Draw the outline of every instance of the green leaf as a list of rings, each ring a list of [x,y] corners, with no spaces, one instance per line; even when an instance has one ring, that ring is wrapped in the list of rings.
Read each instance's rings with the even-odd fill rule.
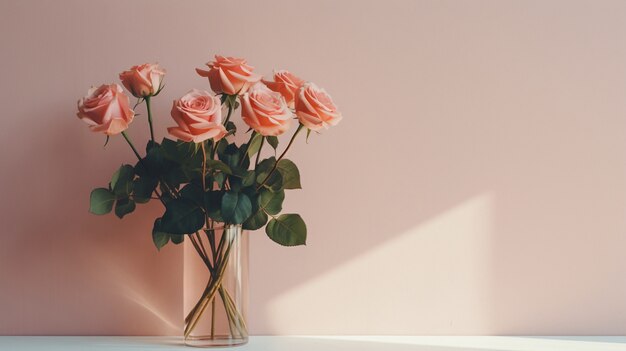
[[[179,157],[187,152],[181,150],[182,148],[189,149],[183,144],[167,138],[163,138],[161,145],[163,152],[164,157],[170,160],[177,160],[181,158]]]
[[[222,199],[221,210],[223,218],[227,223],[236,224],[242,224],[252,213],[252,205],[248,196],[243,193],[230,191],[225,193]]]
[[[149,140],[146,145],[146,152],[147,154],[150,150],[151,149],[156,146],[159,146],[159,144],[155,142],[154,142],[151,140]]]
[[[245,187],[252,186],[255,182],[256,175],[254,171],[252,170],[248,171],[247,172],[243,178],[242,183],[243,186]]]
[[[125,164],[120,167],[113,175],[111,181],[111,187],[114,193],[119,196],[127,196],[131,193],[133,186],[133,179],[135,174],[133,166]]]
[[[270,190],[261,189],[260,194],[257,201],[260,209],[264,211],[269,214],[274,215],[278,214],[282,209],[282,203],[285,197],[285,194],[283,190],[276,192],[268,191]]]
[[[228,165],[221,161],[217,160],[207,159],[206,161],[206,165],[207,173],[208,173],[212,170],[219,170],[223,172],[228,174],[232,174],[232,170],[231,169]]]
[[[115,206],[115,213],[117,217],[122,218],[127,214],[128,214],[134,211],[136,207],[135,203],[136,202],[132,200],[127,198],[123,198],[118,200]]]
[[[225,127],[229,134],[235,134],[237,131],[236,124],[231,121],[229,121],[225,126]]]
[[[172,243],[176,245],[177,245],[183,242],[184,240],[184,235],[171,234],[170,237]]]
[[[243,177],[233,176],[229,176],[228,178],[230,189],[236,192],[238,192],[241,190],[242,186]]]
[[[218,191],[207,191],[204,196],[205,206],[208,216],[212,219],[219,222],[224,222],[221,209],[224,192]]]
[[[264,186],[274,192],[278,192],[282,190],[283,188],[283,181],[282,174],[277,170],[275,170],[270,176],[268,180],[266,181]]]
[[[216,143],[215,147],[217,151],[218,155],[220,155],[224,153],[228,145],[228,141],[224,138],[223,138],[216,142]]]
[[[180,191],[180,196],[185,199],[189,200],[200,206],[204,205],[204,192],[202,188],[198,185],[194,183],[189,183],[183,187]]]
[[[261,228],[266,224],[268,220],[268,216],[264,211],[260,210],[254,214],[254,215],[249,218],[243,223],[242,228],[246,230],[256,230]]]
[[[145,177],[140,177],[134,180],[133,193],[133,198],[136,203],[144,203],[148,202],[151,198],[154,191],[158,183],[157,179],[147,176],[143,176]]]
[[[266,234],[275,242],[284,246],[290,246],[305,245],[307,232],[306,225],[299,214],[284,214],[271,220],[270,220],[266,227]]]
[[[104,188],[96,188],[91,192],[90,197],[90,207],[89,211],[94,214],[99,215],[103,215],[108,213],[112,210],[116,197],[114,193],[108,189]]]
[[[167,244],[170,239],[170,235],[167,233],[162,231],[161,228],[161,218],[157,218],[154,223],[152,234],[153,241],[158,250],[159,250],[164,246]]]
[[[218,173],[213,176],[214,180],[218,188],[221,188],[225,182],[226,176],[224,173]]]
[[[265,159],[260,162],[255,169],[255,170],[257,174],[257,179],[262,177],[261,181],[265,178],[276,162],[276,158],[275,157],[271,157],[266,159]]]
[[[275,151],[277,149],[279,142],[278,137],[274,136],[268,136],[266,138],[268,142],[272,147]]]
[[[311,133],[311,129],[307,129],[307,133],[306,138],[305,140],[308,145],[308,143],[309,137]]]
[[[175,160],[166,157],[167,153],[165,148],[161,145],[154,143],[150,148],[146,156],[143,160],[143,163],[146,169],[146,172],[154,176],[158,177],[167,173],[173,168],[178,166],[177,160],[184,160],[187,156],[184,154],[177,154]]]
[[[246,152],[248,157],[251,158],[258,152],[261,146],[261,144],[263,140],[263,136],[257,133],[254,136],[248,145]]]
[[[281,173],[282,177],[282,185],[284,189],[301,189],[300,176],[299,170],[295,164],[291,161],[287,159],[282,159],[278,162],[277,169]]]
[[[265,181],[264,186],[269,189],[275,192],[280,191],[282,188],[283,178],[282,180],[282,175],[279,171],[275,170],[267,180],[265,180],[268,175],[271,171],[276,161],[275,157],[271,157],[264,160],[259,163],[256,169],[257,176],[256,181],[260,184]]]
[[[189,182],[190,180],[189,178],[182,168],[178,166],[174,166],[169,168],[163,178],[166,183],[171,186],[176,188],[182,184]]]
[[[205,219],[202,209],[193,202],[186,199],[174,199],[166,203],[166,211],[162,218],[161,225],[163,231],[172,234],[190,234],[196,232],[204,226]]]
[[[222,152],[218,152],[219,159],[226,164],[231,168],[237,168],[240,161],[239,147],[233,143],[226,146]],[[219,143],[224,145],[224,142]]]

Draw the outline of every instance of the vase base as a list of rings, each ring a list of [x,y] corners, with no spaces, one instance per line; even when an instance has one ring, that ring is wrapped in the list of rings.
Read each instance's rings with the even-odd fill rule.
[[[216,336],[212,338],[209,336],[190,336],[184,340],[184,344],[187,346],[203,348],[218,347],[223,347],[240,346],[245,344],[248,342],[248,338],[233,338],[226,336]]]

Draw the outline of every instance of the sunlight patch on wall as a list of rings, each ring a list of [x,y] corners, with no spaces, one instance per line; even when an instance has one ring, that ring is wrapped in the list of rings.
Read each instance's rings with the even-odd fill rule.
[[[490,251],[490,246],[494,220],[494,195],[490,191],[471,198],[397,236],[393,235],[393,239],[367,252],[348,260],[343,264],[305,283],[276,296],[266,305],[266,312],[271,332],[291,333],[306,330],[311,334],[334,334],[339,329],[343,334],[371,332],[376,334],[435,333],[484,331],[489,321]]]

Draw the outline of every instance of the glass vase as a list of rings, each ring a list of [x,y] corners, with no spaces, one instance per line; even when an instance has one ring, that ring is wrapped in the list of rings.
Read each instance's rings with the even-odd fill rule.
[[[184,254],[184,302],[185,318],[184,339],[185,345],[198,347],[231,346],[245,344],[248,340],[247,321],[248,285],[248,234],[242,230],[241,225],[216,225],[188,236],[185,241]]]

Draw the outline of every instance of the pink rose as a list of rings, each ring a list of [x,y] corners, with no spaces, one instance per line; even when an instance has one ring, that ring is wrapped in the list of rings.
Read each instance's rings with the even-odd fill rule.
[[[163,78],[165,74],[165,70],[161,69],[157,64],[151,64],[148,63],[137,66],[133,66],[130,70],[119,73],[119,78],[123,84],[132,94],[134,96],[138,98],[152,96],[158,92],[161,86]]]
[[[337,109],[330,96],[326,93],[324,89],[318,88],[314,83],[305,83],[298,91],[295,98],[295,108],[297,117],[302,124],[310,130],[317,131],[323,128],[328,128],[337,124],[342,119],[342,115]]]
[[[277,136],[285,132],[289,127],[292,121],[292,115],[280,93],[275,92],[269,89],[263,83],[257,83],[246,93],[240,97],[242,109],[241,115],[244,122],[253,129],[263,136]]]
[[[263,83],[265,83],[269,89],[279,93],[284,97],[287,104],[290,108],[294,108],[294,104],[295,96],[298,90],[304,83],[304,81],[291,73],[285,70],[281,70],[274,73],[274,81],[269,81],[263,80]]]
[[[260,81],[262,77],[252,72],[254,68],[246,64],[246,60],[241,58],[227,57],[216,55],[215,61],[205,64],[210,68],[208,71],[200,69],[195,69],[200,76],[208,77],[212,90],[218,94],[222,93],[230,95],[241,94],[245,93],[249,87]]]
[[[222,125],[221,104],[219,97],[214,96],[208,92],[194,89],[179,99],[174,101],[171,114],[178,126],[168,128],[168,132],[173,136],[181,140],[188,142],[192,141],[198,143],[212,138],[217,141],[227,134],[226,128]]]
[[[88,91],[87,95],[78,101],[78,111],[77,116],[82,120],[88,124],[90,129],[95,132],[102,132],[108,135],[115,135],[120,133],[127,129],[134,117],[134,111],[130,108],[129,97],[125,95],[121,86],[117,84],[111,84],[109,85],[102,85],[97,88],[93,87]]]

